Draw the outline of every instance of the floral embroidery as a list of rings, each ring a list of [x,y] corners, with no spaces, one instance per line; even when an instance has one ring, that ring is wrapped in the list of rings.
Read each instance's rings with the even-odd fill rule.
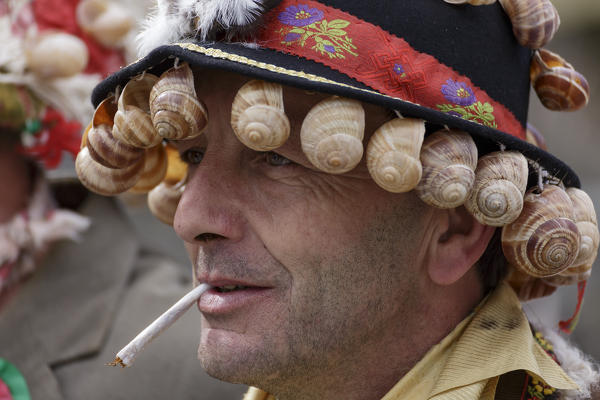
[[[553,400],[558,398],[558,393],[556,389],[548,385],[543,381],[534,377],[528,373],[526,382],[527,384],[527,389],[523,397],[522,395],[522,400]]]
[[[306,5],[301,4],[297,6],[289,6],[284,12],[280,13],[278,18],[283,24],[288,25],[299,27],[303,27],[314,23],[323,19],[324,15],[322,11],[315,8],[310,8]]]
[[[358,54],[353,51],[357,49],[352,42],[352,38],[347,37],[347,32],[343,29],[350,25],[350,22],[341,19],[337,19],[330,21],[324,20],[324,13],[320,10],[316,8],[311,8],[306,5],[300,4],[296,6],[293,5],[288,7],[282,12],[278,16],[279,21],[286,26],[279,31],[283,38],[282,44],[289,45],[296,43],[302,47],[304,47],[309,39],[314,43],[311,49],[317,51],[322,55],[326,54],[331,58],[336,58],[345,59],[345,53],[358,57]]]
[[[497,128],[494,113],[494,107],[488,102],[483,103],[478,101],[471,87],[467,86],[464,82],[455,81],[448,79],[445,85],[442,85],[441,91],[447,101],[453,104],[440,104],[436,107],[444,113],[471,121],[479,123],[492,128]]]
[[[402,78],[406,77],[406,74],[404,68],[401,64],[397,63],[395,64],[394,65],[393,70],[398,76]]]

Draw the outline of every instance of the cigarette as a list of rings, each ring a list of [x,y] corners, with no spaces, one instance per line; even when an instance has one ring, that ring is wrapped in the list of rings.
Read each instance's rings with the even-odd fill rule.
[[[114,361],[108,364],[110,366],[115,366],[119,365],[123,367],[131,366],[138,353],[141,352],[146,345],[174,323],[197,301],[204,292],[212,287],[208,284],[201,284],[192,290],[179,300],[159,317],[148,326],[140,333],[128,344],[123,349],[118,352]]]

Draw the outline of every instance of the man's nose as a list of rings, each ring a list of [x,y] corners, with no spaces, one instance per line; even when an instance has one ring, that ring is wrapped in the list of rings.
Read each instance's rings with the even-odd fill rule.
[[[242,238],[245,225],[242,206],[244,202],[245,183],[240,178],[239,164],[228,159],[223,155],[207,152],[201,163],[192,170],[177,209],[174,221],[174,228],[177,234],[187,243],[205,242],[210,240],[225,239],[236,241]]]

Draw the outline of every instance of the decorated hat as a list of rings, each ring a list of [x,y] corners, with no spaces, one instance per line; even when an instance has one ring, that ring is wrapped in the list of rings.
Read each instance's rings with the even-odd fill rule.
[[[93,112],[88,100],[90,92],[103,78],[126,63],[122,49],[123,40],[133,25],[133,18],[117,4],[104,0],[87,0],[70,2],[55,0],[24,1],[4,2],[0,6],[0,92],[0,127],[3,136],[14,136],[10,142],[19,143],[22,152],[42,163],[45,168],[53,169],[59,166],[64,152],[70,153],[75,157],[79,150],[83,125],[87,123]]]
[[[275,150],[287,140],[290,128],[283,104],[282,84],[332,95],[315,105],[305,117],[300,133],[303,152],[316,168],[333,174],[352,170],[364,156],[374,182],[390,192],[414,191],[426,203],[444,209],[463,205],[481,223],[502,228],[503,251],[510,265],[527,279],[546,284],[576,283],[587,279],[598,248],[598,230],[592,204],[582,190],[575,171],[543,149],[542,137],[526,125],[531,84],[548,109],[564,111],[575,110],[587,105],[589,88],[585,78],[561,57],[542,48],[559,28],[559,15],[549,0],[407,0],[368,2],[356,0],[231,0],[161,0],[140,36],[141,59],[108,78],[93,91],[93,102],[97,109],[77,161],[80,178],[91,189],[109,196],[126,190],[149,191],[149,207],[164,222],[171,223],[185,183],[185,170],[165,142],[199,136],[210,118],[194,85],[194,75],[205,69],[220,69],[244,75],[252,79],[241,87],[232,104],[231,125],[240,142],[257,151]],[[364,112],[361,101],[396,111],[398,116],[376,130],[364,149]]]

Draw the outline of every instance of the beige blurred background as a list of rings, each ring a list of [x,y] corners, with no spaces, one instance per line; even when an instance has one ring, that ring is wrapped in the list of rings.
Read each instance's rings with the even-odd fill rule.
[[[586,109],[571,113],[562,113],[547,111],[541,104],[533,92],[530,103],[530,122],[542,132],[546,138],[551,151],[570,165],[580,176],[584,189],[593,198],[596,210],[600,210],[600,135],[598,131],[600,127],[600,0],[552,0],[561,14],[562,23],[558,34],[547,48],[560,54],[565,58],[587,77],[591,88],[591,102]],[[140,236],[158,250],[170,255],[185,265],[189,264],[184,248],[173,232],[171,228],[159,222],[149,214],[141,198],[129,197],[127,202],[136,206],[129,209],[129,213],[134,221]],[[585,303],[578,326],[571,338],[582,350],[600,361],[600,345],[598,338],[600,331],[600,263],[596,262],[595,267],[597,272],[593,273],[586,292]],[[559,320],[569,318],[575,307],[577,295],[575,287],[560,288],[551,298],[526,303],[524,307],[533,321],[543,321],[544,325],[557,326]],[[130,5],[140,18],[146,13],[151,0],[131,0]],[[131,61],[135,59],[135,54],[132,48],[130,54]],[[233,390],[240,391],[239,387]]]

